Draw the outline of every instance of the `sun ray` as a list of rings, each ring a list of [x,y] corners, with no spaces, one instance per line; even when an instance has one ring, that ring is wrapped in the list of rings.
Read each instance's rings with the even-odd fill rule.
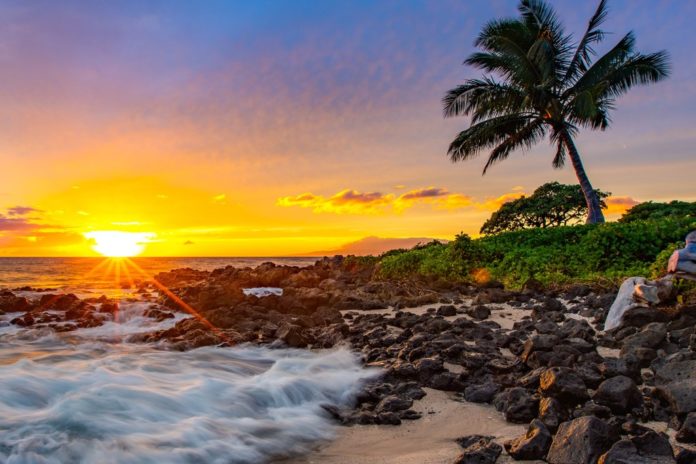
[[[151,276],[136,263],[132,260],[128,258],[125,258],[125,263],[132,266],[142,275],[148,280],[152,281],[157,288],[183,309],[197,319],[212,331],[217,336],[228,344],[230,345],[235,344],[223,331],[215,326],[206,318],[190,305],[176,295],[167,287],[152,276]]]

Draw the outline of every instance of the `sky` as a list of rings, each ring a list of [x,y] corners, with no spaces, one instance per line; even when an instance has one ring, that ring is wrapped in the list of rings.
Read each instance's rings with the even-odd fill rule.
[[[365,237],[450,239],[460,232],[476,235],[481,225],[500,204],[549,181],[576,182],[571,167],[556,171],[551,165],[553,150],[546,142],[525,153],[517,153],[482,176],[485,157],[453,165],[445,155],[451,139],[468,125],[466,118],[442,119],[441,98],[446,90],[481,73],[462,65],[482,25],[492,18],[516,15],[516,1],[427,1],[291,0],[263,1],[0,1],[0,256],[94,256],[94,231],[136,232],[146,243],[143,254],[155,256],[288,256],[335,249]],[[603,51],[631,29],[637,34],[637,49],[646,52],[668,49],[674,66],[670,80],[634,90],[619,101],[608,132],[581,132],[577,144],[594,187],[612,193],[610,219],[637,201],[696,200],[694,185],[696,133],[696,61],[694,56],[696,1],[612,0],[605,29],[611,32]],[[553,1],[567,29],[580,35],[595,7],[595,2]]]

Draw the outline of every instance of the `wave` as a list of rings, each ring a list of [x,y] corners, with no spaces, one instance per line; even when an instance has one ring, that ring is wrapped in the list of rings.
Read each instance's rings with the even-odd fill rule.
[[[132,334],[143,328],[142,305],[134,304],[125,307],[118,320],[93,329],[81,329],[68,335],[55,333],[48,328],[22,329],[7,326],[0,329],[0,462],[11,464],[113,463],[236,464],[258,463],[306,452],[319,441],[331,438],[335,429],[321,405],[350,406],[361,383],[378,372],[362,369],[356,355],[345,349],[323,352],[243,346],[231,348],[207,347],[184,352],[168,351],[152,345],[116,343],[114,333]],[[174,322],[168,320],[159,323],[161,327]]]

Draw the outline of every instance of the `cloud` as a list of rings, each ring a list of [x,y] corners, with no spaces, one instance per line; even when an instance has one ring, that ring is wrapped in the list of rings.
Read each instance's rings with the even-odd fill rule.
[[[11,216],[21,216],[34,212],[40,212],[41,210],[32,207],[20,206],[16,206],[7,209],[7,214]]]
[[[375,214],[400,213],[417,205],[428,205],[437,210],[456,210],[471,207],[482,209],[489,209],[496,204],[514,199],[523,194],[512,193],[484,202],[477,202],[470,196],[462,193],[452,192],[446,188],[430,186],[423,188],[412,189],[398,196],[392,193],[385,194],[380,192],[361,192],[350,189],[343,190],[328,198],[324,196],[311,193],[304,193],[294,196],[280,197],[275,204],[284,207],[298,207],[311,209],[316,213],[355,214]]]
[[[480,209],[490,211],[497,211],[503,204],[508,203],[515,200],[520,198],[526,194],[517,187],[513,188],[514,192],[504,194],[496,198],[492,198],[488,200],[477,206]]]
[[[611,196],[607,198],[606,197],[605,202],[607,206],[604,211],[607,215],[614,214],[622,214],[632,207],[640,203],[640,202],[636,200],[629,196]]]
[[[283,197],[277,200],[277,205],[285,207],[298,206],[304,208],[310,208],[316,213],[357,214],[379,214],[384,212],[386,207],[390,206],[394,200],[394,195],[390,194],[386,195],[379,192],[360,192],[356,190],[349,189],[345,189],[328,198],[321,195],[315,195],[311,193],[304,193],[299,195]]]

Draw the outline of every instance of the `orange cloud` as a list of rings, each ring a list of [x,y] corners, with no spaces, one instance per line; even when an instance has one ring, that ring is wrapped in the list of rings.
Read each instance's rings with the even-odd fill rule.
[[[276,204],[285,207],[294,206],[311,209],[316,213],[359,214],[383,214],[389,212],[400,213],[418,204],[428,204],[437,209],[453,210],[468,207],[476,204],[470,197],[461,193],[453,193],[444,187],[429,187],[410,190],[398,196],[394,194],[385,194],[378,192],[363,193],[349,189],[344,190],[328,198],[310,193],[304,193],[299,195],[282,197],[277,200]]]
[[[345,189],[328,198],[310,193],[306,193],[295,196],[290,196],[279,198],[276,205],[287,207],[296,206],[307,208],[311,208],[316,213],[357,214],[378,214],[384,212],[384,208],[390,205],[394,201],[394,196],[390,194],[386,195],[379,192],[361,192],[350,189]]]
[[[636,200],[629,196],[611,196],[607,198],[606,197],[605,202],[607,206],[604,211],[608,214],[622,214],[632,207],[640,203],[640,202]]]
[[[480,204],[476,207],[483,210],[492,211],[497,211],[503,204],[508,203],[515,200],[525,196],[524,192],[520,191],[517,187],[513,190],[518,190],[511,193],[507,193],[495,198],[490,199]]]

